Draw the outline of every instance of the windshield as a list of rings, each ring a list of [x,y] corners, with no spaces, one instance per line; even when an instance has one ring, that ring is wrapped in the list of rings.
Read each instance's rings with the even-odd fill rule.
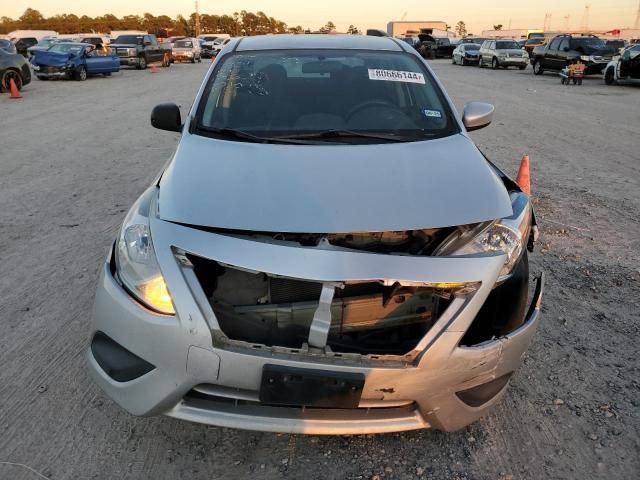
[[[143,36],[141,35],[124,35],[117,37],[117,39],[112,43],[119,44],[131,44],[142,45],[143,43]]]
[[[47,47],[56,42],[58,40],[54,39],[41,39],[37,44],[37,46],[42,47]]]
[[[48,50],[49,52],[60,53],[70,53],[76,55],[80,53],[86,46],[82,45],[67,44],[59,43],[60,44],[55,44],[51,46]]]
[[[573,50],[580,47],[588,46],[589,47],[600,48],[605,46],[605,42],[599,38],[591,37],[582,37],[578,38],[571,38],[571,46]]]
[[[193,45],[192,41],[188,40],[179,40],[175,42],[175,47],[178,48],[191,48],[194,46]]]
[[[519,49],[521,48],[519,44],[517,42],[513,41],[500,41],[496,42],[496,49],[500,50],[501,49]]]
[[[236,53],[225,57],[210,77],[198,109],[197,127],[204,131],[227,130],[239,131],[261,137],[269,137],[341,131],[409,136],[412,141],[449,135],[457,131],[451,112],[433,78],[414,56],[409,54],[377,51],[308,50],[304,51],[274,51]]]
[[[480,46],[480,45],[473,43],[465,43],[463,46],[465,50],[470,51],[475,50],[479,50]]]

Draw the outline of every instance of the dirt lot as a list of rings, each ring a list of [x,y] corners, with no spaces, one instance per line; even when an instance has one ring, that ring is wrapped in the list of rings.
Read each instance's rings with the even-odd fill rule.
[[[26,464],[51,479],[216,479],[221,478],[395,479],[424,478],[443,479],[638,478],[640,474],[640,364],[638,360],[640,272],[640,88],[605,86],[600,79],[588,79],[582,87],[562,87],[557,76],[534,77],[531,71],[491,71],[436,61],[433,67],[460,108],[468,100],[490,101],[498,108],[494,125],[473,135],[485,153],[508,172],[514,173],[523,152],[531,156],[534,196],[543,236],[533,260],[533,271],[545,270],[548,280],[541,327],[504,401],[493,413],[460,433],[446,434],[430,431],[386,435],[326,438],[244,432],[189,424],[165,418],[133,418],[103,396],[87,375],[83,362],[97,271],[127,209],[171,154],[178,136],[151,129],[148,119],[152,106],[163,101],[177,101],[187,110],[208,65],[179,65],[155,74],[128,70],[109,78],[94,78],[84,82],[35,82],[25,88],[23,100],[0,100],[0,479],[37,479],[41,476],[7,462]]]

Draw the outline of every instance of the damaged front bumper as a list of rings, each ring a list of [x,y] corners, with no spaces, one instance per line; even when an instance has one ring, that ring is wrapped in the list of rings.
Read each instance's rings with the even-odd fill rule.
[[[494,288],[504,262],[504,255],[469,257],[414,257],[288,246],[205,232],[153,218],[151,228],[158,261],[174,301],[177,316],[163,316],[143,308],[117,283],[109,260],[102,271],[94,308],[93,342],[87,354],[91,375],[108,395],[134,415],[165,414],[176,418],[219,426],[278,432],[318,434],[359,434],[430,428],[454,432],[479,418],[500,399],[513,372],[518,368],[539,321],[543,279],[538,277],[533,300],[522,325],[507,334],[466,347],[461,342]],[[444,311],[412,349],[402,355],[344,353],[319,346],[328,327],[319,313],[313,320],[308,343],[301,348],[270,346],[234,340],[224,333],[191,265],[183,259],[182,251],[240,269],[330,284],[344,282],[381,281],[438,286],[463,285],[467,288],[457,288]],[[359,374],[365,381],[352,408],[311,407],[300,405],[267,405],[260,401],[264,371],[268,368],[313,370],[323,375],[336,374],[340,378]],[[104,348],[111,349],[121,368],[105,359]],[[313,339],[314,327],[321,340]]]

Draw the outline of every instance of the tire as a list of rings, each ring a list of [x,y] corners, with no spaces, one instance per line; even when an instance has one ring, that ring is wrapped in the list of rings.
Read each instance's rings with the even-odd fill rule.
[[[452,64],[455,65],[456,63],[455,57],[453,55],[452,57]]]
[[[143,70],[147,68],[147,61],[145,56],[143,55],[142,54],[139,58],[139,61],[137,67],[136,65],[136,69],[141,70]]]
[[[494,57],[492,60],[491,66],[493,70],[497,70],[500,66],[497,58]]]
[[[166,68],[170,67],[171,63],[171,59],[169,54],[167,53],[166,52],[163,56],[162,64],[160,65],[164,68]]]
[[[614,70],[612,66],[605,71],[604,80],[606,85],[614,85],[615,83],[615,79]]]
[[[565,78],[561,78],[561,84],[564,85],[565,85],[566,81],[566,80]]]
[[[544,71],[539,61],[535,60],[534,61],[532,65],[533,73],[536,75],[541,75],[545,72]]]
[[[43,76],[37,76],[37,75],[35,76],[39,79],[37,80],[44,81],[48,81],[49,79],[49,77]]]
[[[484,58],[480,57],[478,63],[478,67],[480,68],[484,68],[484,64],[483,59]]]
[[[10,89],[10,80],[13,79],[15,83],[17,88],[19,91],[22,89],[23,83],[22,77],[20,73],[16,70],[12,69],[7,69],[2,75],[0,79],[0,91],[4,92],[8,92]]]
[[[198,58],[198,63],[201,63],[202,62],[202,58],[200,55]]]
[[[111,72],[107,72],[103,74],[105,77],[108,77],[112,75]]]
[[[87,73],[86,68],[82,65],[76,69],[74,73],[74,79],[77,81],[85,81],[87,78]]]
[[[524,65],[517,67],[521,70],[525,70],[526,69],[526,65]]]
[[[582,85],[582,83],[583,79],[581,78],[579,79],[578,80],[578,85]]]

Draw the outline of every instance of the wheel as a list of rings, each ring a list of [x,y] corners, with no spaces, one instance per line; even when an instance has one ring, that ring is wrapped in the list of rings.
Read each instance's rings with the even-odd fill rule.
[[[138,64],[136,68],[139,70],[143,70],[147,68],[147,63],[146,59],[144,55],[139,56],[139,60]]]
[[[192,64],[196,63],[196,61],[195,57],[196,56],[192,57],[191,62]]]
[[[480,57],[478,63],[479,68],[484,68],[484,64],[483,59],[484,58]]]
[[[574,78],[573,80],[573,84],[576,85],[578,84],[578,80]]]
[[[10,90],[10,83],[11,79],[13,79],[18,90],[21,90],[23,83],[21,74],[17,71],[12,69],[7,69],[2,75],[0,82],[0,90],[5,92]]]
[[[498,59],[494,57],[492,60],[492,69],[496,70],[497,69],[498,69],[500,65],[499,64]]]
[[[48,81],[49,79],[49,77],[43,76],[37,76],[38,80],[44,81]]]
[[[106,78],[107,77],[111,76],[111,72],[106,72],[103,74]]]
[[[466,66],[467,64],[466,59],[463,57],[461,62],[462,66]]]
[[[202,62],[202,58],[200,55],[198,58],[198,63],[201,63]]]
[[[77,81],[85,81],[87,78],[87,73],[86,68],[82,65],[78,67],[74,73],[74,79]]]
[[[522,70],[526,69],[526,65],[523,65],[518,67],[520,68],[518,69]]]
[[[612,68],[608,68],[605,73],[604,80],[607,85],[613,85],[615,82],[614,69]]]
[[[566,82],[566,79],[565,78],[561,78],[561,83],[563,86]]]
[[[532,66],[533,68],[533,73],[536,75],[541,75],[545,72],[544,71],[539,61],[535,60]]]
[[[163,56],[162,64],[160,65],[164,68],[166,68],[170,67],[171,61],[170,55],[167,53],[166,52]]]
[[[454,64],[456,64],[455,56],[452,56],[452,64],[456,65]]]
[[[578,80],[578,85],[582,85],[582,78],[581,78],[579,79]]]

